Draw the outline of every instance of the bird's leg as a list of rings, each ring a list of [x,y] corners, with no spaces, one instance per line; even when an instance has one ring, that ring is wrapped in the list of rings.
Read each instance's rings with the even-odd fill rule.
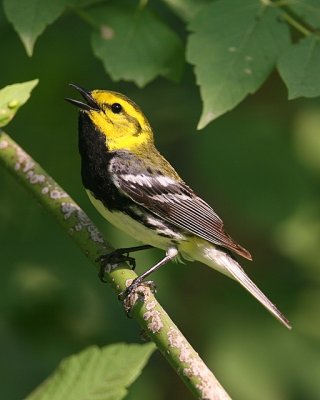
[[[129,255],[130,253],[148,249],[153,248],[153,246],[149,245],[142,245],[134,247],[126,248],[121,248],[117,249],[110,253],[101,256],[96,259],[96,261],[99,261],[101,265],[98,275],[101,281],[105,282],[104,276],[105,272],[109,269],[110,265],[118,264],[122,262],[128,262],[133,270],[136,265],[135,259]]]
[[[141,275],[135,279],[133,281],[130,286],[118,295],[119,300],[123,301],[124,300],[133,292],[134,292],[139,285],[143,282],[145,278],[158,269],[162,266],[166,264],[177,256],[178,252],[177,248],[175,247],[169,247],[164,258],[156,264]],[[154,285],[152,281],[151,281],[147,284],[154,287]]]

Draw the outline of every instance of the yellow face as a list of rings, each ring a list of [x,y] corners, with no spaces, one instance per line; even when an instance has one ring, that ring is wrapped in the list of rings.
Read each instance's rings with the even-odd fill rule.
[[[137,147],[141,143],[153,142],[153,137],[151,128],[146,118],[136,104],[123,95],[115,92],[100,90],[94,90],[88,93],[92,101],[88,104],[92,106],[86,109],[82,109],[81,112],[85,112],[90,118],[92,122],[106,137],[106,142],[109,150],[113,150],[126,149],[130,150]]]

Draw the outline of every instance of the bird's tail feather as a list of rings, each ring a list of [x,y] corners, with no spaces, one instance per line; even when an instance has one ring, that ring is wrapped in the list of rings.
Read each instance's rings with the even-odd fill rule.
[[[227,270],[232,277],[237,281],[249,292],[274,316],[289,329],[291,329],[291,326],[288,320],[277,308],[264,294],[253,282],[246,274],[240,265],[233,259],[229,255],[225,255],[228,257],[228,261],[224,265]]]
[[[264,294],[251,280],[246,274],[240,265],[230,255],[214,246],[208,248],[208,246],[202,246],[204,243],[198,244],[198,249],[202,248],[201,257],[195,257],[200,261],[205,263],[209,266],[214,268],[236,280],[238,282],[262,304],[269,312],[289,329],[291,329],[291,325],[287,319],[277,308]]]

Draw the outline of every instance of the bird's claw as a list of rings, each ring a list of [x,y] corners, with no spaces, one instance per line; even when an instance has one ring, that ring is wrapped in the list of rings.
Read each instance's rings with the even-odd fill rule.
[[[106,272],[109,272],[112,267],[112,266],[117,265],[123,262],[128,262],[132,269],[133,270],[135,269],[136,265],[136,263],[135,258],[131,257],[128,252],[122,253],[120,248],[108,254],[103,255],[99,256],[95,261],[100,262],[100,269],[98,275],[99,279],[103,282],[107,282],[104,278]]]
[[[131,312],[137,300],[139,299],[143,301],[148,294],[145,290],[146,286],[153,294],[156,292],[156,284],[152,281],[148,281],[144,282],[138,278],[137,278],[132,282],[130,286],[118,295],[118,299],[123,302],[126,314],[128,318],[131,318]]]
[[[135,279],[134,279],[130,285],[123,291],[118,295],[118,299],[121,301],[124,301],[135,292],[140,285],[142,285],[148,287],[153,294],[156,292],[156,286],[154,282],[152,281],[147,281],[143,282],[139,277]]]

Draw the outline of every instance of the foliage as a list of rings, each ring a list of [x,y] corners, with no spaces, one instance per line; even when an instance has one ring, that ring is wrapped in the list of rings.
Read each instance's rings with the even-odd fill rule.
[[[140,374],[142,369],[155,348],[153,344],[140,345],[136,344],[129,345],[121,343],[107,346],[100,349],[96,346],[92,346],[75,355],[69,357],[62,361],[55,372],[26,399],[29,400],[58,400],[62,399],[75,400],[87,399],[112,400],[121,400],[127,394],[127,388]]]
[[[278,66],[280,74],[288,87],[289,95],[289,99],[292,99],[303,96],[308,97],[314,97],[319,96],[319,91],[317,85],[319,78],[320,52],[320,40],[314,36],[310,35],[305,38],[301,39],[297,44],[293,45],[280,57]]]
[[[178,36],[146,8],[139,10],[131,4],[125,6],[117,4],[108,4],[101,9],[96,9],[90,12],[89,15],[95,26],[99,26],[99,30],[94,30],[92,34],[92,48],[94,53],[104,64],[105,69],[114,81],[123,80],[133,81],[141,88],[160,75],[175,80],[180,79],[183,65],[183,50],[182,43]]]
[[[254,93],[266,79],[275,66],[279,56],[290,43],[288,27],[280,19],[279,10],[255,0],[227,0],[214,2],[205,8],[190,22],[189,27],[192,32],[188,45],[187,59],[195,66],[195,73],[197,77],[197,81],[200,86],[204,107],[198,127],[203,128],[211,121],[234,107],[250,93]]]
[[[7,125],[12,119],[18,110],[28,99],[33,88],[38,84],[38,80],[34,80],[27,82],[10,85],[0,90],[0,127]]]
[[[210,122],[235,107],[248,95],[257,91],[277,65],[289,92],[289,98],[320,96],[320,78],[316,72],[320,54],[319,36],[320,20],[317,0],[293,0],[286,2],[267,0],[237,0],[195,1],[162,0],[185,24],[185,29],[192,32],[185,38],[187,53],[187,61],[193,64],[203,103],[203,109],[198,128],[203,128]],[[110,2],[101,2],[78,0],[56,0],[49,3],[37,0],[26,0],[23,8],[18,0],[4,0],[4,7],[7,17],[19,35],[29,56],[33,55],[33,49],[36,41],[48,25],[56,20],[66,11],[77,13],[92,29],[92,48],[94,55],[100,59],[113,80],[126,80],[135,82],[141,88],[160,75],[175,80],[180,79],[184,60],[182,42],[178,34],[155,11],[150,11],[148,1],[142,1],[138,4],[126,1]],[[294,39],[290,37],[290,28]]]

